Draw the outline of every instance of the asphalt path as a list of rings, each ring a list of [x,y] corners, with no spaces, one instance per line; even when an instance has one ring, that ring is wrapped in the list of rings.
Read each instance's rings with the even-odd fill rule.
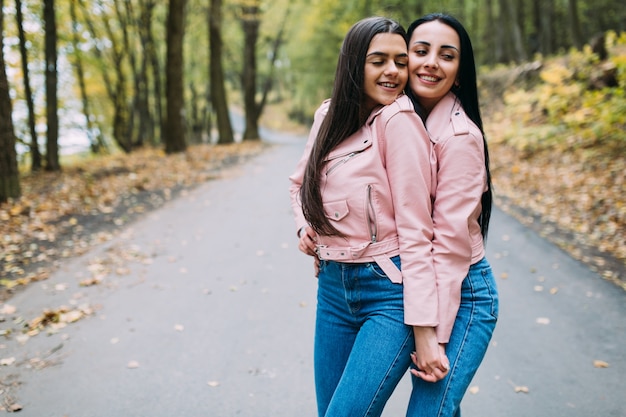
[[[312,366],[312,348],[316,285],[311,259],[298,252],[287,189],[289,176],[302,151],[305,138],[263,131],[264,138],[276,145],[244,164],[228,169],[222,178],[200,186],[128,226],[124,232],[82,256],[64,262],[48,280],[35,283],[0,306],[0,330],[14,329],[48,309],[85,311],[91,314],[66,326],[26,338],[17,331],[0,340],[0,400],[20,403],[22,417],[180,417],[312,417],[316,415]],[[602,278],[496,208],[486,251],[497,278],[501,297],[500,319],[490,349],[463,403],[463,417],[626,417],[626,293]],[[403,416],[411,386],[408,377],[403,380],[386,407],[384,417]],[[98,285],[85,287],[78,284],[100,273],[102,280]]]

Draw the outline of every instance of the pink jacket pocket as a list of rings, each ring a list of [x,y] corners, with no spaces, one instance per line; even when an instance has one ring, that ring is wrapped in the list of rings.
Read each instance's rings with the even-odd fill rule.
[[[324,209],[326,217],[330,219],[335,221],[339,221],[344,218],[349,214],[349,210],[347,202],[344,200],[336,201],[332,202],[324,203]]]

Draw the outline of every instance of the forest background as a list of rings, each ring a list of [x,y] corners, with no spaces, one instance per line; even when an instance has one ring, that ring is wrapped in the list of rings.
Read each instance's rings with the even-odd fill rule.
[[[626,290],[626,204],[625,200],[626,110],[626,10],[620,0],[538,0],[410,1],[258,0],[42,0],[0,0],[2,35],[0,71],[0,290],[0,301],[20,286],[46,278],[55,264],[111,237],[115,230],[182,191],[214,176],[220,167],[262,151],[266,147],[258,126],[304,134],[319,103],[330,95],[338,51],[346,31],[356,20],[369,15],[387,15],[407,26],[415,18],[433,11],[450,12],[463,22],[472,37],[479,71],[482,109],[491,152],[496,204]],[[235,133],[229,111],[241,114],[246,124],[242,134]],[[114,273],[114,267],[101,265],[93,274]]]

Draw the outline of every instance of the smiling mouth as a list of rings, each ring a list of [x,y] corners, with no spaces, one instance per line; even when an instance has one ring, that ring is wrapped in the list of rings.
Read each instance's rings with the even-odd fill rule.
[[[438,82],[440,79],[441,78],[433,76],[427,75],[418,75],[418,78],[428,82]]]
[[[380,85],[387,88],[397,88],[399,84],[394,83],[382,82]]]

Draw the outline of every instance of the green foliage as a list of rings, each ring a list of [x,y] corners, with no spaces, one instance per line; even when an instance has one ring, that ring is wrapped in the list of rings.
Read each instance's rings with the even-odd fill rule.
[[[509,44],[494,41],[510,29],[506,20],[502,18],[499,2],[439,0],[355,0],[348,2],[329,0],[259,0],[261,11],[257,53],[258,87],[265,86],[265,81],[271,76],[272,92],[268,98],[275,103],[282,100],[299,121],[309,121],[320,102],[331,94],[338,54],[343,37],[351,25],[361,18],[372,15],[390,16],[406,26],[422,14],[438,11],[449,12],[459,18],[471,34],[478,64],[512,61]],[[142,23],[138,19],[144,3],[137,0],[118,1],[108,0],[71,0],[76,4],[85,4],[78,12],[81,57],[85,70],[85,82],[94,118],[106,136],[111,136],[115,113],[113,103],[107,88],[117,85],[118,77],[125,80],[122,86],[128,112],[132,111],[137,93],[133,70],[145,64],[140,40]],[[207,93],[209,80],[208,5],[207,0],[189,0],[186,11],[185,42],[185,79],[187,104],[198,109],[209,109]],[[80,93],[72,64],[77,56],[71,44],[70,0],[57,0],[55,4],[59,39],[59,96],[64,114],[60,115],[62,132],[83,122],[68,117],[81,112]],[[241,75],[244,67],[241,16],[242,0],[223,0],[222,36],[224,43],[223,61],[230,104],[240,105]],[[606,92],[584,93],[572,85],[584,85],[584,80],[592,76],[590,67],[581,64],[589,59],[587,51],[574,58],[576,69],[569,62],[563,65],[573,73],[564,85],[544,87],[542,99],[534,98],[537,108],[545,108],[550,119],[581,118],[581,113],[569,115],[569,99],[582,100],[585,93],[591,104],[606,96]],[[45,125],[43,71],[42,1],[38,0],[23,0],[23,7],[37,122],[39,126]],[[23,81],[20,64],[14,9],[8,4],[5,8],[5,52],[14,103],[14,119],[18,136],[27,138]],[[580,21],[586,38],[609,27],[619,27],[626,17],[621,2],[614,0],[580,1]],[[156,2],[151,21],[156,50],[159,82],[164,83],[166,2]],[[526,47],[537,28],[533,16],[543,11],[549,3],[524,0],[519,2],[521,34]],[[572,45],[568,29],[566,2],[554,2],[554,48],[567,48]],[[271,68],[273,44],[287,10],[291,11],[275,68]],[[148,75],[148,91],[151,105],[155,104],[157,92],[151,71]],[[609,91],[610,100],[619,110],[619,92]],[[619,73],[619,79],[623,80],[624,65],[613,58]],[[128,45],[123,44],[123,29],[127,29]],[[550,98],[553,93],[565,94],[563,99]],[[625,43],[615,36],[611,42],[616,45]],[[114,58],[114,44],[120,56],[117,63]],[[90,33],[88,21],[93,22],[95,34]],[[506,55],[497,56],[496,50]],[[541,132],[551,137],[551,132]]]
[[[573,50],[567,55],[556,60],[546,62],[540,74],[541,84],[529,90],[512,89],[505,94],[506,113],[510,119],[514,120],[505,136],[508,143],[527,154],[548,149],[565,150],[569,148],[583,148],[605,153],[622,152],[626,149],[626,97],[624,90],[626,83],[626,35],[622,34],[619,38],[613,33],[609,33],[607,43],[613,52],[607,62],[599,62],[598,57],[586,46],[583,51]],[[607,80],[615,80],[618,85],[606,85]]]

